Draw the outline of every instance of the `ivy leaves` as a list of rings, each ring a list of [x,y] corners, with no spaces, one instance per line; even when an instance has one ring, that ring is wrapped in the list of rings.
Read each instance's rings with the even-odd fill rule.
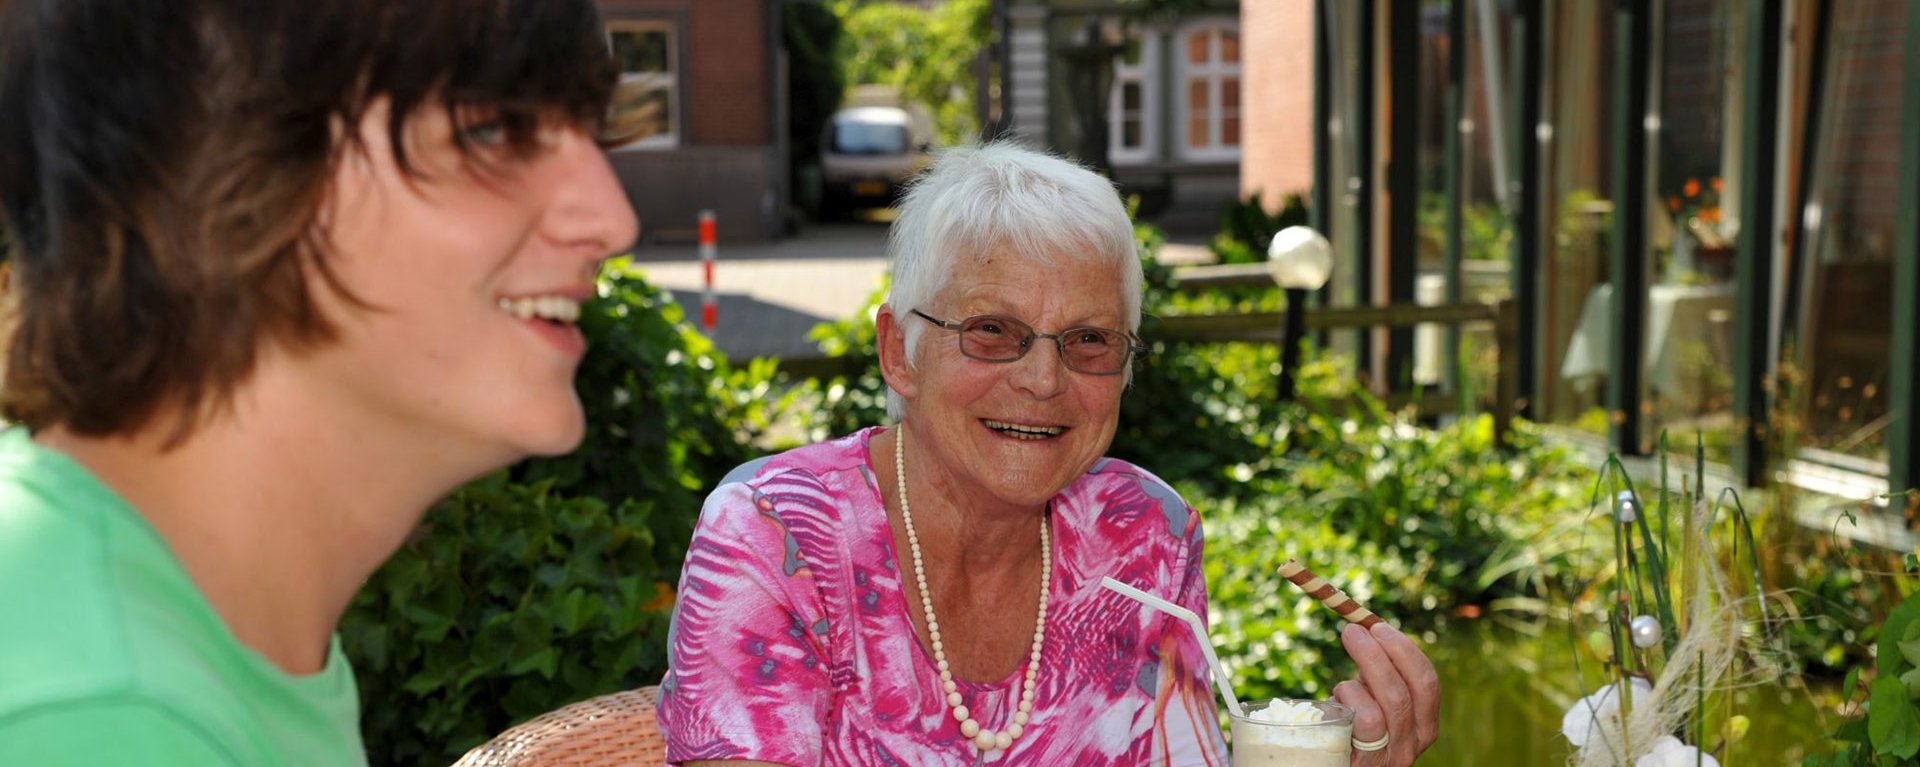
[[[1920,709],[1914,701],[1920,697],[1920,592],[1914,593],[1890,613],[1881,628],[1877,645],[1875,675],[1866,690],[1866,717],[1848,720],[1834,733],[1833,739],[1844,744],[1835,754],[1807,756],[1802,767],[1920,767]],[[1851,702],[1860,690],[1861,667],[1850,669],[1843,683],[1843,698]]]

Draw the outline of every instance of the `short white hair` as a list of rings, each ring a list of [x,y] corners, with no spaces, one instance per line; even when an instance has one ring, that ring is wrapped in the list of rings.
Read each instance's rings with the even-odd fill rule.
[[[906,319],[908,311],[926,306],[953,279],[964,254],[1000,251],[1050,266],[1057,255],[1118,269],[1122,279],[1122,302],[1127,331],[1137,333],[1140,322],[1142,270],[1132,223],[1112,182],[1073,162],[1005,140],[978,146],[962,146],[941,150],[903,196],[887,245],[893,275],[888,301],[905,332],[907,363],[911,365],[920,337],[928,328]],[[889,415],[897,421],[904,413],[904,399],[889,389],[887,405]]]

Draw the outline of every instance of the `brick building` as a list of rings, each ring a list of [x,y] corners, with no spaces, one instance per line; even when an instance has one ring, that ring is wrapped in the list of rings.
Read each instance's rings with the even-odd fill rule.
[[[1310,0],[1286,0],[1279,2],[1248,2],[1241,5],[1240,29],[1248,54],[1243,62],[1244,122],[1238,184],[1243,198],[1259,193],[1270,211],[1276,210],[1286,194],[1307,194],[1313,185],[1314,12]]]
[[[692,239],[700,209],[715,210],[722,240],[760,240],[779,235],[789,199],[780,3],[775,0],[601,0],[614,51],[623,68],[623,80],[645,95],[616,106],[631,118],[649,122],[655,132],[647,138],[610,151],[612,163],[640,216],[644,240]]]

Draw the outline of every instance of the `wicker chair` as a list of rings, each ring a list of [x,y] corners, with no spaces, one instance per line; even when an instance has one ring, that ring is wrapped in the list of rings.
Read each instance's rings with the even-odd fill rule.
[[[508,730],[467,753],[453,767],[642,767],[666,767],[665,742],[655,717],[659,688],[651,686],[588,699],[541,715]]]

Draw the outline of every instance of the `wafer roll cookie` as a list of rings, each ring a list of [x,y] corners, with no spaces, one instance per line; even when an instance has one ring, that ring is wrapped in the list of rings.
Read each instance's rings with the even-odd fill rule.
[[[1340,615],[1348,621],[1369,628],[1382,621],[1379,617],[1322,578],[1318,576],[1294,559],[1288,559],[1278,570],[1279,574],[1300,589]]]

